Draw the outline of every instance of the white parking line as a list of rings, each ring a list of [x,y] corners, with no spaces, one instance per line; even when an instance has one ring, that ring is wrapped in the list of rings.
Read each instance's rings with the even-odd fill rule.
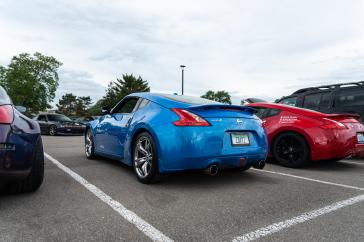
[[[335,186],[345,188],[353,189],[357,190],[364,191],[364,188],[355,186],[348,185],[331,182],[315,179],[299,176],[285,173],[277,172],[273,171],[256,169],[251,169],[258,172],[260,172],[269,173],[278,175],[290,177],[298,179],[305,180],[318,183]]]
[[[243,242],[252,241],[264,237],[295,225],[301,223],[311,220],[319,216],[330,213],[339,209],[358,203],[364,201],[364,195],[361,195],[345,200],[337,202],[322,208],[308,212],[296,217],[272,224],[268,226],[258,229],[254,231],[238,237],[236,237],[231,241],[236,242]]]
[[[169,242],[174,240],[171,239],[155,228],[150,224],[141,218],[133,212],[124,207],[123,205],[106,194],[101,190],[76,173],[70,169],[48,154],[44,153],[46,158],[52,162],[55,165],[66,173],[92,193],[101,200],[108,205],[117,212],[125,219],[134,225],[147,236],[154,241]]]
[[[338,162],[344,163],[353,164],[360,165],[364,165],[364,162],[358,162],[350,161],[342,160],[344,161],[340,161]]]

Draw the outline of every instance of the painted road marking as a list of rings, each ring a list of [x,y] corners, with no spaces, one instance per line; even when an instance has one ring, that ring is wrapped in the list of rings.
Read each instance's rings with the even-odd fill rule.
[[[282,230],[293,226],[313,219],[318,217],[335,211],[342,208],[364,201],[364,195],[360,195],[355,197],[345,200],[337,202],[319,209],[314,210],[303,214],[296,217],[272,224],[268,226],[258,229],[254,231],[238,237],[236,237],[231,241],[236,242],[243,242],[252,241],[269,235],[278,232]]]
[[[364,162],[360,162],[348,161],[344,160],[342,161],[338,161],[341,163],[355,164],[358,165],[364,165]]]
[[[285,173],[277,172],[273,171],[256,169],[251,169],[258,172],[260,172],[269,173],[278,175],[290,177],[298,179],[310,181],[323,184],[335,186],[345,188],[353,189],[357,190],[364,191],[364,188],[355,186],[348,185],[331,182],[315,179],[299,176]]]
[[[135,226],[153,241],[169,242],[174,241],[155,228],[150,224],[141,218],[133,212],[124,207],[121,203],[113,199],[101,190],[76,173],[48,154],[44,153],[46,158],[52,162],[55,165],[66,173],[92,193],[101,200],[108,205],[114,210],[119,213],[122,217]]]

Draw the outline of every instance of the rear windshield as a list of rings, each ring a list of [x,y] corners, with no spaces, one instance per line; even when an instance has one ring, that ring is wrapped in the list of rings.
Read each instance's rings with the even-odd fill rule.
[[[221,103],[214,101],[198,97],[188,96],[182,95],[184,96],[178,95],[160,94],[160,96],[164,97],[171,100],[184,103],[195,105],[199,105],[216,104],[221,104]]]
[[[0,105],[5,104],[12,104],[12,102],[10,98],[7,94],[5,90],[0,86]]]
[[[62,115],[46,115],[48,116],[48,120],[51,121],[72,121],[71,119],[66,116]]]

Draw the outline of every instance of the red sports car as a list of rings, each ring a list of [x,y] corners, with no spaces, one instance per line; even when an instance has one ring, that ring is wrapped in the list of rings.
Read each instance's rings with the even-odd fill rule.
[[[282,165],[289,167],[302,167],[310,161],[323,160],[339,160],[349,156],[355,156],[364,152],[364,125],[358,121],[360,117],[354,114],[326,114],[314,111],[280,104],[266,103],[252,103],[247,105],[256,109],[256,115],[262,119],[264,127],[267,133],[270,146],[270,156]]]

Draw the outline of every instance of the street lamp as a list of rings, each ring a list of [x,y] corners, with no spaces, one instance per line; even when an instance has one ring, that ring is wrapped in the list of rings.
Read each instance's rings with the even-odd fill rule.
[[[183,65],[180,65],[180,67],[182,71],[182,95],[184,95],[184,68],[187,66]]]

